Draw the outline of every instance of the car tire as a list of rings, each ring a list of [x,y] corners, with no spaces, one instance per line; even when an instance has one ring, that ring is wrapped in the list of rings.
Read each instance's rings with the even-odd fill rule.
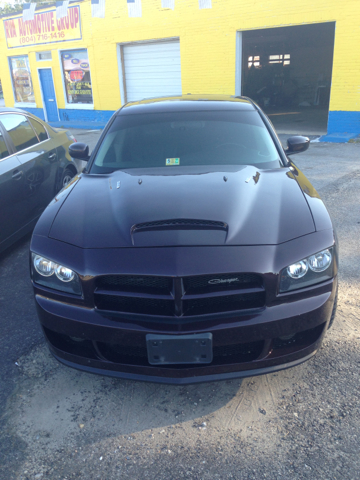
[[[336,290],[336,292],[335,299],[331,316],[330,321],[328,327],[329,330],[332,326],[334,322],[336,314],[337,307],[338,295],[338,290]]]
[[[73,170],[69,168],[65,168],[60,181],[60,189],[64,188],[72,179],[75,175],[74,171]]]

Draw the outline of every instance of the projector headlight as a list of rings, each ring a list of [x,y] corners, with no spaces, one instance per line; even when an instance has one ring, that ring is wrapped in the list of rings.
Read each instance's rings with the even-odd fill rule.
[[[319,283],[332,278],[333,276],[333,259],[332,248],[329,248],[310,256],[291,265],[281,271],[280,276],[280,292],[284,292],[302,288]]]
[[[287,269],[287,273],[291,278],[295,279],[299,279],[303,277],[308,271],[309,265],[306,259],[298,262],[289,266]]]
[[[47,277],[53,275],[56,264],[55,264],[51,261],[50,261],[45,258],[38,255],[37,255],[33,257],[33,261],[36,272],[42,276]]]
[[[38,254],[32,253],[31,256],[31,274],[34,282],[43,286],[64,292],[71,293],[77,295],[81,295],[82,293],[81,285],[79,277],[77,273],[67,267],[58,264]]]
[[[317,272],[322,272],[326,270],[330,265],[332,261],[332,255],[330,251],[331,250],[326,249],[326,250],[320,252],[314,255],[310,256],[308,260],[309,262],[309,267],[312,271]]]

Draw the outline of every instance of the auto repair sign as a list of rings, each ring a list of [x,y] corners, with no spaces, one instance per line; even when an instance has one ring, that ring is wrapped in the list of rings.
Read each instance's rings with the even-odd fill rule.
[[[82,38],[81,32],[80,11],[80,6],[68,7],[66,17],[56,20],[56,10],[50,10],[35,14],[33,20],[29,20],[24,22],[22,16],[17,17],[3,21],[4,25],[6,39],[8,48],[14,48],[23,46],[53,43],[74,40],[78,40]]]

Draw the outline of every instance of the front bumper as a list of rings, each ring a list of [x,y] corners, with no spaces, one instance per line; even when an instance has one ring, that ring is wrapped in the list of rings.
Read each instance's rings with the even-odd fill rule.
[[[282,294],[277,292],[279,272],[296,259],[303,258],[335,244],[333,230],[325,230],[276,246],[208,247],[187,247],[108,249],[81,249],[49,238],[44,235],[33,235],[31,250],[64,265],[71,266],[80,276],[83,288],[83,296],[77,298],[34,284],[35,298],[39,318],[50,349],[57,359],[70,366],[87,371],[123,378],[177,384],[183,384],[257,375],[276,371],[296,365],[310,358],[319,348],[331,317],[337,288],[337,255],[333,279],[314,286]],[[214,274],[214,272],[253,272],[263,277],[266,300],[264,306],[256,309],[205,315],[170,317],[104,312],[97,310],[94,303],[95,279],[103,275],[153,275],[169,277],[180,277]],[[151,366],[147,360],[146,334],[173,335],[212,333],[213,361],[209,364]]]
[[[332,313],[338,278],[309,289],[308,297],[264,308],[260,311],[233,313],[225,317],[202,319],[190,319],[185,323],[174,323],[170,326],[159,322],[155,323],[139,321],[135,319],[106,316],[93,309],[68,304],[49,298],[36,286],[36,305],[40,321],[51,351],[58,360],[69,366],[90,372],[122,378],[176,384],[183,384],[251,376],[274,372],[300,364],[313,356],[320,346]],[[145,337],[147,333],[158,334],[170,334],[213,333],[214,358],[212,364],[200,365],[172,365],[152,366],[147,362]]]

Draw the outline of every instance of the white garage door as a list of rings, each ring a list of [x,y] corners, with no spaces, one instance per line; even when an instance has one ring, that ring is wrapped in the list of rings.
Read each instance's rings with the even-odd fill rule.
[[[181,80],[180,47],[180,41],[170,41],[164,42],[141,44],[133,44],[123,46],[123,53],[125,77],[126,98],[128,102],[140,100],[146,98],[161,96],[182,95]]]

